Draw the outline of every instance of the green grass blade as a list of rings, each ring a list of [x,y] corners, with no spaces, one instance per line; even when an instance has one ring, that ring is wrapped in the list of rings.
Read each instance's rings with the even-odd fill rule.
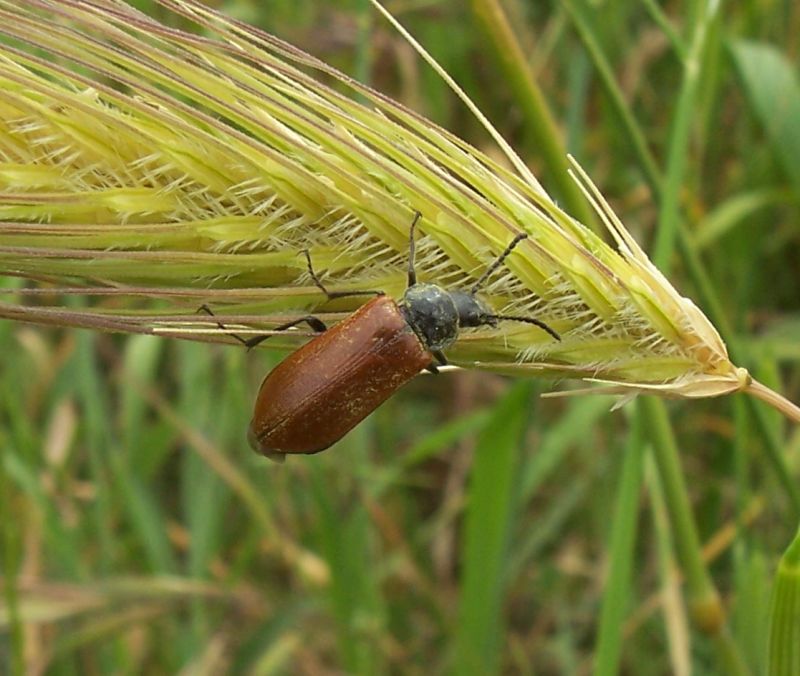
[[[523,500],[528,500],[539,490],[562,463],[570,449],[585,438],[585,430],[592,429],[609,410],[609,401],[603,397],[592,398],[574,402],[548,429],[536,451],[524,463],[521,473],[521,495]]]
[[[668,153],[663,194],[659,205],[658,228],[652,252],[652,262],[663,271],[668,269],[678,235],[681,209],[680,200],[681,190],[685,187],[686,175],[690,153],[688,152],[690,136],[693,126],[706,46],[706,40],[717,15],[717,3],[704,1],[698,4],[702,8],[697,13],[697,20],[693,25],[693,32],[683,71],[683,81],[677,100],[668,147]]]
[[[454,643],[454,674],[499,674],[503,632],[502,606],[507,580],[506,571],[510,531],[516,514],[518,489],[518,471],[523,445],[520,441],[529,422],[532,387],[529,383],[519,383],[497,404],[496,412],[479,438],[469,487],[463,551],[463,578]]]
[[[328,564],[331,576],[329,589],[331,610],[335,621],[341,663],[347,673],[362,676],[383,672],[382,657],[377,641],[383,626],[383,610],[377,587],[381,574],[373,568],[375,561],[369,554],[374,549],[373,535],[367,511],[360,500],[348,505],[339,491],[340,484],[330,482],[325,471],[325,457],[311,459],[310,472],[317,509],[318,527],[316,531],[320,550]]]
[[[734,62],[740,75],[745,92],[756,115],[766,131],[773,153],[791,181],[796,192],[800,195],[800,82],[798,78],[796,64],[791,64],[787,58],[770,45],[743,40],[734,41],[731,47]]]
[[[546,160],[550,177],[557,187],[570,212],[583,223],[590,226],[597,223],[597,217],[592,211],[575,183],[569,175],[565,147],[559,130],[543,92],[532,76],[520,44],[516,38],[503,8],[497,0],[471,0],[471,8],[476,21],[488,38],[487,44],[492,49],[498,65],[523,112],[527,122],[527,129],[532,141],[531,146]]]
[[[65,379],[65,387],[75,392],[76,398],[83,408],[91,478],[97,488],[97,498],[91,508],[95,532],[100,553],[100,564],[103,569],[109,568],[113,557],[114,539],[111,529],[113,501],[110,488],[112,475],[108,450],[111,446],[111,431],[109,426],[112,417],[108,408],[109,397],[104,389],[105,384],[97,362],[95,337],[88,333],[82,332],[77,335],[77,348],[75,358],[69,365]]]
[[[738,648],[733,642],[727,624],[727,619],[720,597],[702,557],[702,550],[697,526],[691,508],[685,476],[681,468],[680,457],[671,425],[663,402],[652,398],[642,399],[642,413],[650,430],[659,477],[663,489],[678,554],[687,582],[687,601],[691,618],[697,629],[711,638],[714,642],[721,665],[727,674],[748,674],[747,670]]]
[[[770,577],[767,563],[762,552],[743,541],[734,551],[735,563],[735,603],[732,624],[735,640],[755,673],[760,674],[766,671],[764,646],[768,644],[769,610],[769,587]]]
[[[14,524],[19,521],[12,518],[13,504],[17,499],[16,491],[12,490],[12,484],[6,466],[6,455],[15,452],[8,444],[4,434],[0,431],[0,443],[3,449],[0,459],[0,520],[4,525],[0,543],[0,569],[2,573],[3,599],[0,629],[6,636],[3,641],[6,654],[6,664],[12,674],[19,675],[24,674],[24,634],[19,605],[18,578],[21,555],[21,534]]]
[[[626,449],[611,526],[609,569],[609,575],[606,582],[600,618],[600,624],[595,651],[594,673],[598,676],[613,676],[618,673],[622,648],[622,627],[625,614],[628,609],[631,595],[635,539],[639,510],[639,498],[641,490],[643,461],[646,447],[642,435],[642,416],[635,416]]]
[[[684,593],[681,583],[681,572],[679,563],[676,559],[673,535],[665,497],[652,453],[646,459],[644,470],[651,516],[651,536],[655,544],[660,601],[659,608],[662,626],[658,629],[663,633],[667,648],[664,652],[669,658],[669,668],[664,670],[676,674],[685,674],[691,669],[690,664],[691,638],[689,632],[689,622]]]
[[[741,193],[723,202],[705,217],[698,225],[694,239],[695,244],[698,250],[709,249],[716,244],[724,237],[731,236],[736,228],[748,224],[759,210],[772,208],[782,205],[796,203],[800,196],[794,198],[789,190],[769,187],[755,189]]]
[[[784,554],[779,565],[773,593],[770,628],[768,660],[768,676],[796,676],[800,671],[800,530],[797,535]]]

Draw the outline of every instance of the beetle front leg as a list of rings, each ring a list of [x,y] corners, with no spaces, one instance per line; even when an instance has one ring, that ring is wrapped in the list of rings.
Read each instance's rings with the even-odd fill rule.
[[[441,350],[431,350],[431,354],[433,355],[435,359],[438,363],[438,365],[432,364],[426,367],[426,370],[434,374],[438,374],[439,372],[438,366],[444,366],[448,365],[447,358]]]
[[[447,366],[449,362],[444,354],[441,350],[432,350],[431,352],[434,356],[438,362],[439,366]]]

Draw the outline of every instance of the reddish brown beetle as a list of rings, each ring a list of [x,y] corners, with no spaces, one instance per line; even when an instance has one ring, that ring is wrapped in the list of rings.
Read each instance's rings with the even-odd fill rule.
[[[377,296],[330,330],[316,317],[308,316],[281,326],[279,331],[304,322],[321,334],[291,354],[265,377],[258,394],[248,436],[251,447],[276,461],[291,453],[311,454],[324,450],[340,439],[403,385],[424,369],[437,372],[435,361],[442,366],[448,362],[442,352],[456,340],[461,327],[495,326],[499,320],[521,321],[539,326],[558,341],[560,336],[543,322],[534,318],[496,315],[475,297],[476,292],[526,235],[520,233],[468,291],[448,290],[433,284],[417,283],[414,265],[414,231],[420,216],[417,212],[410,228],[408,287],[400,303],[376,291],[348,292],[328,292],[314,273],[310,257],[306,251],[311,278],[328,298],[369,294]],[[259,336],[242,342],[251,348],[269,336]]]

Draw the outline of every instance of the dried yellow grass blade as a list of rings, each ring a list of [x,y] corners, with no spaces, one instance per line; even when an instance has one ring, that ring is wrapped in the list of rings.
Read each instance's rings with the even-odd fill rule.
[[[86,312],[0,303],[0,316],[58,324],[226,340],[215,324],[192,316],[202,302],[212,303],[226,321],[259,332],[309,311],[336,318],[353,308],[352,301],[328,302],[309,281],[301,251],[308,249],[326,284],[337,289],[379,288],[399,298],[403,291],[408,229],[415,211],[422,213],[417,260],[421,278],[451,287],[469,286],[517,232],[529,234],[490,280],[483,296],[499,313],[536,316],[562,334],[561,343],[531,325],[510,323],[466,333],[449,355],[456,364],[519,374],[585,378],[619,392],[698,397],[748,390],[766,400],[765,389],[730,362],[723,341],[702,313],[658,272],[579,167],[575,175],[617,244],[615,249],[559,209],[524,168],[521,178],[437,126],[286,43],[190,0],[160,0],[163,6],[200,26],[203,37],[165,27],[118,0],[0,1],[0,270],[8,274],[81,288],[83,293],[121,293],[168,302],[127,313],[97,307]],[[799,421],[800,411],[773,392],[768,401]],[[360,104],[342,88],[368,101]]]

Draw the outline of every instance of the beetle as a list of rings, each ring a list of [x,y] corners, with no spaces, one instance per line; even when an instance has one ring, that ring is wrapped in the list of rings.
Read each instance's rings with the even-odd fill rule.
[[[449,290],[435,284],[418,282],[415,269],[415,229],[421,214],[417,212],[410,227],[407,289],[399,303],[380,291],[329,292],[314,272],[309,252],[305,251],[309,272],[316,286],[330,299],[354,295],[376,295],[347,318],[330,329],[317,317],[305,316],[276,328],[281,331],[304,322],[320,334],[291,354],[267,375],[260,386],[248,432],[248,440],[253,449],[274,460],[282,461],[287,454],[312,454],[325,450],[350,431],[404,384],[424,370],[437,373],[437,365],[447,365],[444,351],[456,341],[460,329],[466,327],[496,326],[500,320],[526,322],[540,327],[557,341],[561,336],[537,318],[497,315],[475,296],[478,290],[527,234],[519,233],[469,290]],[[234,336],[250,349],[270,336],[259,336],[249,340]]]

